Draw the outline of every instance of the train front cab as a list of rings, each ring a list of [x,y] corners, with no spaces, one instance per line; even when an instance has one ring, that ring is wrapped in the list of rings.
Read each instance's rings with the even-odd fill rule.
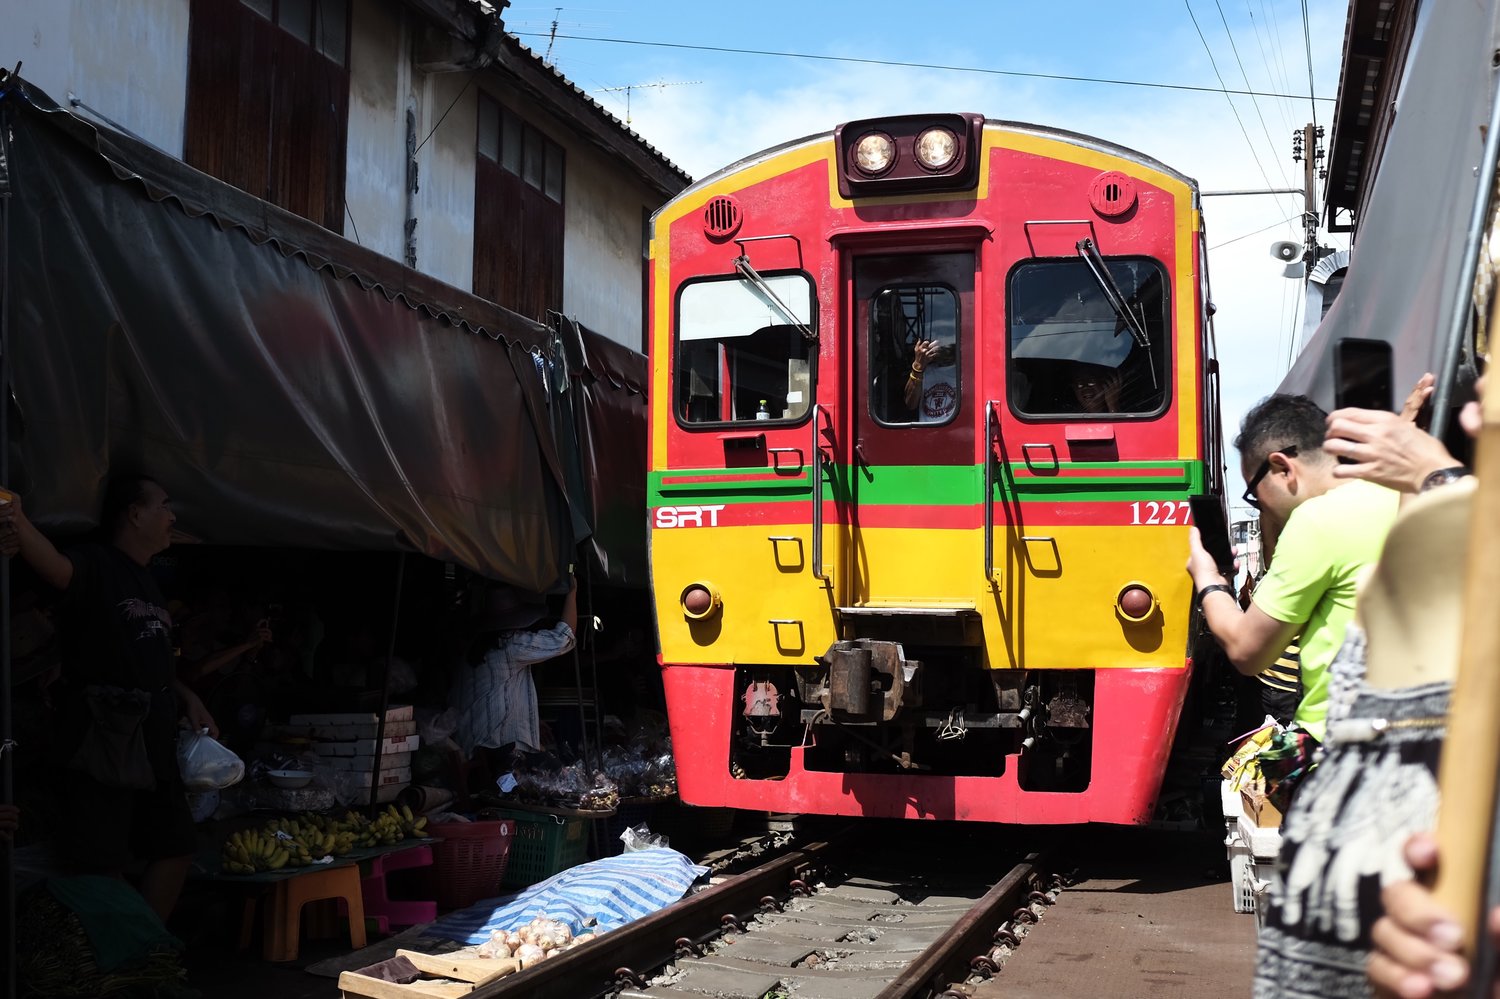
[[[1129,151],[1054,133],[988,124],[966,135],[977,174],[964,191],[872,197],[838,188],[859,122],[837,135],[795,144],[703,182],[658,214],[653,241],[652,565],[663,676],[684,802],[813,813],[1040,823],[1149,821],[1189,679],[1190,584],[1183,570],[1188,497],[1208,488],[1203,442],[1215,440],[1212,374],[1201,338],[1206,294],[1196,196],[1189,181]],[[914,343],[936,341],[935,355],[914,374]]]

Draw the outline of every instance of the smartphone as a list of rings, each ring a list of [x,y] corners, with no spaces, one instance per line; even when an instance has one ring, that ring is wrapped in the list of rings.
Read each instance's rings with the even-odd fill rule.
[[[1189,497],[1192,522],[1199,530],[1203,547],[1213,558],[1226,578],[1232,578],[1234,574],[1234,558],[1222,497],[1202,494]]]
[[[1392,347],[1388,342],[1354,338],[1343,338],[1335,346],[1335,408],[1353,407],[1387,411],[1394,410]]]

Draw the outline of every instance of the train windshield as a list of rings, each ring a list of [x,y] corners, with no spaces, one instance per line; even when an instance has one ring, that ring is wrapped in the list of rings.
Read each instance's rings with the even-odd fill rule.
[[[817,343],[807,335],[816,328],[814,287],[804,274],[780,274],[752,280],[741,277],[714,278],[685,284],[679,296],[675,395],[678,419],[684,423],[699,424],[802,420],[812,404],[811,366]]]
[[[1169,319],[1165,272],[1156,261],[1139,258],[1110,258],[1102,262],[1133,322],[1127,322],[1110,299],[1111,294],[1084,260],[1048,260],[1023,263],[1011,273],[1008,296],[1010,361],[1009,395],[1013,409],[1020,415],[1044,417],[1148,416],[1163,412],[1167,400]]]

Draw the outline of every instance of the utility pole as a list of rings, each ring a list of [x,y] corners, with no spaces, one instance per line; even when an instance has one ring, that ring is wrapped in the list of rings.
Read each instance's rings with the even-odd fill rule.
[[[1293,159],[1304,164],[1304,251],[1305,275],[1310,275],[1319,258],[1317,237],[1319,228],[1320,212],[1317,193],[1317,180],[1326,178],[1326,170],[1321,166],[1325,155],[1322,143],[1324,128],[1310,122],[1293,135]]]

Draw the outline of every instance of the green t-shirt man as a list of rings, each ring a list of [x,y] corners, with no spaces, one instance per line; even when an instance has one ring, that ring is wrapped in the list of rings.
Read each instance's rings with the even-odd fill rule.
[[[1346,627],[1353,619],[1357,583],[1364,569],[1376,562],[1399,509],[1399,493],[1361,480],[1353,480],[1296,506],[1278,539],[1274,560],[1251,599],[1266,615],[1281,622],[1301,624],[1301,664],[1303,692],[1293,722],[1323,742],[1328,696],[1328,669],[1344,639]]]

